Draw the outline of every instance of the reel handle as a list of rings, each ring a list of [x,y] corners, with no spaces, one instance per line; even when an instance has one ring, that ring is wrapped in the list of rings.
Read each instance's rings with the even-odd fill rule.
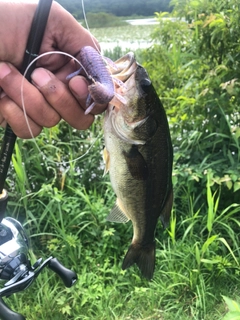
[[[77,274],[73,271],[63,266],[56,258],[52,258],[48,263],[48,267],[53,271],[59,275],[63,282],[66,287],[71,287],[77,280]]]
[[[1,297],[0,298],[0,319],[3,320],[26,320],[26,318],[22,315],[11,310],[5,303]]]

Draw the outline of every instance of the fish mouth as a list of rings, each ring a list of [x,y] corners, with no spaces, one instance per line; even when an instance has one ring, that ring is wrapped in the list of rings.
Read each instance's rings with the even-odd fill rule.
[[[114,78],[115,78],[123,82],[123,83],[127,81],[136,70],[138,66],[138,64],[136,61],[135,56],[133,52],[130,52],[128,53],[119,59],[114,62],[115,67],[110,67],[110,72]]]

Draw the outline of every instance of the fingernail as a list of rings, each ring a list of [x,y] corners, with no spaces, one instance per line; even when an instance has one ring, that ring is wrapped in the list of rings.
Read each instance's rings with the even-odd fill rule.
[[[0,96],[0,100],[1,99],[6,96],[6,94],[3,90],[3,92],[1,92]]]
[[[46,70],[42,68],[37,68],[39,69],[35,69],[31,75],[31,78],[35,85],[39,87],[42,87],[46,85],[51,79],[51,77],[47,70]]]
[[[11,71],[10,67],[8,66],[9,65],[3,62],[0,62],[0,79],[2,79],[10,73]]]

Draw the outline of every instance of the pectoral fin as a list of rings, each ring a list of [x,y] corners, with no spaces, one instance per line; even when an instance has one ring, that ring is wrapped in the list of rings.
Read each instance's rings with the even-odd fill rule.
[[[105,165],[105,167],[103,176],[104,176],[108,173],[110,165],[110,158],[109,153],[106,148],[106,146],[103,151],[103,158]]]
[[[124,223],[126,223],[130,220],[129,219],[123,211],[123,208],[122,210],[121,205],[119,199],[117,199],[117,201],[115,205],[106,219],[111,222]]]
[[[140,152],[138,150],[138,146],[134,145],[133,144],[129,152],[125,152],[124,150],[123,154],[129,170],[133,178],[137,180],[146,180],[148,176],[148,167],[146,162],[144,158]]]

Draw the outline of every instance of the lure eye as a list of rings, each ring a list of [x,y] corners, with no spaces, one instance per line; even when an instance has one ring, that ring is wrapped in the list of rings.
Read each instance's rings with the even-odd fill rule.
[[[140,82],[140,85],[142,89],[145,93],[148,93],[150,91],[151,85],[151,81],[149,79],[145,78],[146,79],[142,79]]]

